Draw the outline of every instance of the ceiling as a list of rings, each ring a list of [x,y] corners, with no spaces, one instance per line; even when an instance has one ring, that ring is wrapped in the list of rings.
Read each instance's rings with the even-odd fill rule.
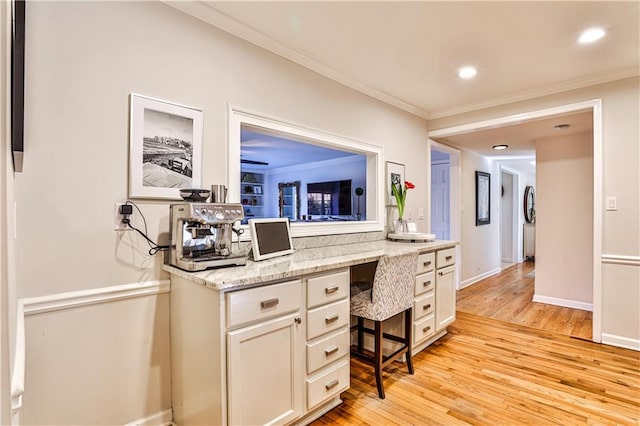
[[[639,75],[640,71],[640,1],[468,1],[320,1],[197,1],[167,1],[173,6],[226,31],[354,89],[426,119],[436,118]],[[554,123],[550,122],[523,127],[515,126],[502,132],[490,131],[468,134],[444,142],[483,153],[498,140],[508,141],[512,149],[497,155],[525,154],[527,145],[531,156],[534,139],[554,134],[552,125],[546,135],[539,133],[538,129]],[[582,31],[592,26],[602,26],[608,35],[592,45],[578,45],[577,38]],[[463,80],[457,77],[457,70],[464,65],[474,65],[479,73],[473,80]],[[577,116],[573,131],[585,126],[584,117]],[[490,145],[480,145],[480,141],[489,141]]]

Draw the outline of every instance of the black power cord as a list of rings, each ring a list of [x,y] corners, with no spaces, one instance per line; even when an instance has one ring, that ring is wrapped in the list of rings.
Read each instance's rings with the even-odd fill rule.
[[[125,202],[125,205],[130,204],[136,208],[142,218],[144,225],[144,232],[137,228],[132,225],[129,218],[125,216],[122,220],[122,223],[126,224],[131,229],[136,231],[146,240],[150,247],[148,253],[153,256],[159,252],[157,251],[164,251],[169,249],[171,247],[168,245],[160,245],[156,243],[147,236],[148,232],[147,227],[146,220],[139,207],[133,202],[129,200]]]

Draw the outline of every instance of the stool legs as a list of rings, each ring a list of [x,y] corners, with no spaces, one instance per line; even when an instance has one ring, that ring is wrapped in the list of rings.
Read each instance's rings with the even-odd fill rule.
[[[363,353],[363,344],[364,324],[364,318],[360,317],[357,317],[357,349],[359,353]]]
[[[406,360],[409,373],[413,375],[414,371],[412,360],[412,316],[412,308],[410,308],[404,312],[404,316],[405,340],[405,344],[407,348],[406,356]]]
[[[375,326],[374,335],[375,333],[374,352],[374,363],[376,383],[379,396],[381,399],[385,399],[385,395],[382,378],[383,357],[382,346],[383,338],[382,321],[374,321]]]

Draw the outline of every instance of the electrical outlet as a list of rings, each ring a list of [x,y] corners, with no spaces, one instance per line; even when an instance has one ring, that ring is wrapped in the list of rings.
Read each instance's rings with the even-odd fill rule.
[[[132,229],[126,224],[122,222],[123,217],[120,213],[120,206],[124,205],[126,203],[116,203],[115,205],[114,216],[114,230],[117,231],[127,231]]]

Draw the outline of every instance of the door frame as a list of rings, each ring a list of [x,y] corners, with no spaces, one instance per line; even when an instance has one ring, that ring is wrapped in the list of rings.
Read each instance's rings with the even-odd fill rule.
[[[518,123],[570,113],[585,111],[592,111],[593,117],[593,251],[592,261],[593,281],[592,285],[593,295],[593,331],[592,340],[597,343],[601,343],[602,337],[602,259],[603,225],[603,134],[602,99],[598,98],[584,101],[494,118],[436,130],[429,132],[429,138],[441,138]]]
[[[461,152],[460,150],[437,142],[428,138],[428,160],[429,166],[427,176],[427,186],[429,189],[429,194],[431,194],[431,151],[434,149],[447,153],[450,157],[450,207],[449,211],[450,217],[450,239],[453,241],[461,241],[461,215],[462,211],[461,206],[461,196],[462,192],[461,185]],[[427,199],[428,225],[429,232],[431,232],[431,195]],[[460,290],[460,278],[461,268],[456,268],[454,277],[456,290]],[[461,248],[459,244],[456,247],[456,255],[457,263],[462,262]]]
[[[502,178],[502,173],[506,173],[512,176],[512,251],[510,255],[513,262],[516,263],[520,263],[524,260],[522,254],[522,228],[520,225],[520,213],[522,210],[521,199],[518,192],[520,185],[520,173],[501,164],[500,163],[501,180]],[[501,221],[503,220],[502,211],[502,200],[501,203]],[[502,222],[501,224],[501,231],[502,229]]]

